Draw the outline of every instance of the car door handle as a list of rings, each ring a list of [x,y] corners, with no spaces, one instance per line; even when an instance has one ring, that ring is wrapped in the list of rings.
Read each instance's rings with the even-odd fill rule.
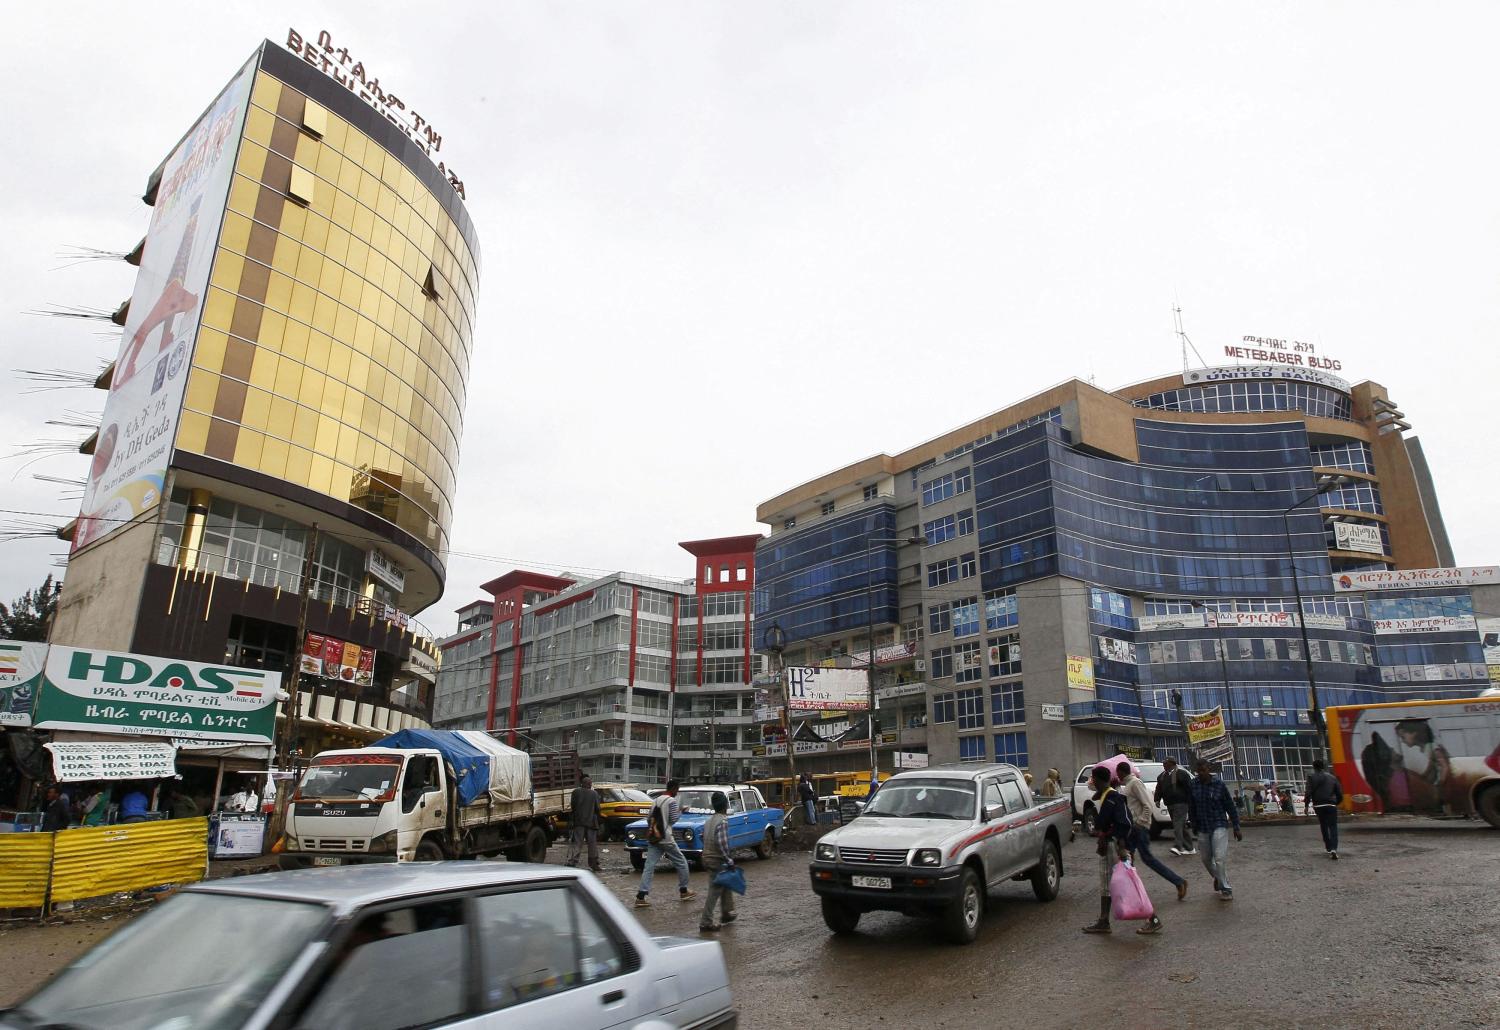
[[[622,990],[614,990],[604,993],[601,997],[601,1004],[606,1006],[623,1000],[626,993]]]

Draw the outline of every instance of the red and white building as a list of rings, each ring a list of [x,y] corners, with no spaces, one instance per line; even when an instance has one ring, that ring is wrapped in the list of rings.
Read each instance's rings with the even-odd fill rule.
[[[517,569],[483,585],[490,597],[462,607],[458,632],[440,642],[444,658],[436,689],[434,724],[444,728],[489,730],[508,743],[530,749],[577,748],[586,770],[599,780],[657,784],[672,776],[688,781],[746,778],[752,749],[760,743],[751,685],[760,657],[752,650],[755,534],[682,543],[698,564],[692,578],[678,582],[620,572],[586,582]]]

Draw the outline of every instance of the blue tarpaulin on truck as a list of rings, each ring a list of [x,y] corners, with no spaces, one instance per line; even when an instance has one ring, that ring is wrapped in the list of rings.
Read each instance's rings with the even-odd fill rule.
[[[439,751],[454,772],[460,805],[467,805],[489,794],[498,802],[522,801],[530,795],[530,759],[525,753],[504,745],[482,733],[470,731],[453,731],[411,728],[400,731],[374,743],[373,747],[403,749],[433,749]]]

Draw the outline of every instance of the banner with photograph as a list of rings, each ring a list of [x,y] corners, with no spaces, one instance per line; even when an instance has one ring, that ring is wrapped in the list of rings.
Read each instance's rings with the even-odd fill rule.
[[[0,641],[0,726],[26,727],[31,725],[33,707],[41,682],[48,647],[47,643],[12,641]]]
[[[151,219],[100,426],[72,546],[76,552],[158,505],[176,436],[188,376],[255,69],[252,61],[233,79],[163,164]]]
[[[1109,637],[1101,636],[1097,638],[1101,659],[1133,665],[1137,663],[1136,649],[1134,643],[1120,639]]]

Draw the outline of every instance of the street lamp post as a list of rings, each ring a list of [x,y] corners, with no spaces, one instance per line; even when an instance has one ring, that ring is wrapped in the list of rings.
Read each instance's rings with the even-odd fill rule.
[[[1328,749],[1326,729],[1318,696],[1315,672],[1312,657],[1290,528],[1290,514],[1307,502],[1351,481],[1350,477],[1341,475],[1329,475],[1321,478],[1316,489],[1283,511],[1284,530],[1294,595],[1296,601],[1302,648],[1309,693],[1310,715],[1317,733],[1320,757],[1327,757]]]
[[[777,688],[781,701],[781,724],[787,749],[788,769],[789,775],[795,780],[797,774],[795,766],[795,751],[790,733],[789,697],[782,679],[782,660],[787,644],[786,633],[777,621],[773,621],[765,630],[762,640],[763,649],[772,656],[773,671],[777,679]]]
[[[889,545],[903,546],[922,543],[923,537],[913,537],[872,539],[867,541],[865,549],[866,580],[867,650],[867,709],[869,744],[870,778],[869,790],[872,794],[879,786],[877,741],[875,727],[876,691],[875,680],[875,649],[873,632],[875,616],[873,605],[873,569],[870,559],[874,547]]]
[[[1214,638],[1215,650],[1220,662],[1224,694],[1224,712],[1225,730],[1231,749],[1231,761],[1236,771],[1236,798],[1243,794],[1242,769],[1232,726],[1234,715],[1234,711],[1227,658],[1227,647],[1221,635]],[[1202,602],[1194,600],[1189,602],[1194,607],[1208,613],[1207,606]]]

